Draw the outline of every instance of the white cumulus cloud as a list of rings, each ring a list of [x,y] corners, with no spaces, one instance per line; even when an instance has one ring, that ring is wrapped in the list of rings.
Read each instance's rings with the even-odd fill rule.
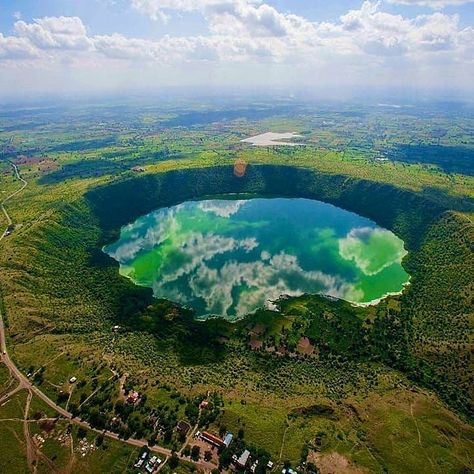
[[[19,65],[28,71],[48,69],[48,79],[53,72],[59,77],[69,68],[75,68],[93,85],[99,73],[107,75],[107,85],[123,83],[127,78],[150,85],[159,85],[157,77],[165,79],[168,84],[178,85],[199,81],[208,85],[209,80],[238,83],[281,81],[296,85],[333,84],[346,81],[351,84],[402,85],[415,79],[423,85],[449,84],[472,88],[474,27],[462,26],[459,15],[436,11],[414,17],[386,12],[382,2],[367,0],[333,21],[317,22],[296,14],[281,11],[264,1],[240,0],[130,0],[134,10],[155,19],[165,16],[189,13],[200,15],[208,28],[205,34],[182,36],[164,34],[157,38],[133,38],[118,31],[112,34],[91,34],[80,18],[63,16],[38,18],[30,22],[23,20],[15,21],[12,35],[0,34],[0,60],[3,64],[0,87],[28,79],[19,69]],[[42,80],[37,73],[35,84]],[[136,74],[135,67],[140,67],[140,74]],[[433,7],[441,2],[429,2]]]
[[[25,59],[30,59],[38,57],[39,53],[37,49],[28,41],[23,38],[13,37],[14,36],[6,37],[0,32],[0,59],[10,60],[14,59],[18,60]]]
[[[33,23],[27,23],[21,20],[15,23],[15,31],[19,37],[26,39],[34,46],[40,49],[58,49],[67,51],[70,50],[86,50],[92,48],[92,41],[87,35],[86,29],[80,18],[76,17],[62,17],[47,17],[35,19]]]
[[[247,201],[243,200],[227,201],[221,201],[210,200],[199,203],[198,207],[203,211],[212,213],[217,216],[227,218],[237,213],[241,208]]]
[[[435,9],[440,9],[444,8],[448,6],[458,6],[470,3],[474,3],[474,0],[388,0],[389,3],[397,4],[422,6],[429,7]]]
[[[359,269],[366,275],[375,275],[385,269],[396,263],[400,263],[407,252],[404,247],[403,241],[387,230],[376,228],[362,227],[353,229],[349,232],[345,238],[339,240],[339,252],[342,258],[350,261],[354,261]]]

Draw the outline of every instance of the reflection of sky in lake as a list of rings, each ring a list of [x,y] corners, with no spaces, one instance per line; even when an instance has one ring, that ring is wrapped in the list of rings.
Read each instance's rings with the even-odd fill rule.
[[[153,212],[122,228],[119,241],[104,248],[105,252],[120,262],[120,273],[132,279],[136,284],[152,287],[156,297],[167,298],[194,308],[199,316],[212,314],[230,317],[240,317],[264,305],[271,306],[271,301],[282,295],[300,295],[304,293],[323,293],[355,302],[368,302],[379,298],[387,293],[400,291],[408,278],[400,263],[406,253],[402,241],[392,233],[357,215],[324,203],[305,199],[277,199],[227,200],[211,200],[185,203]]]

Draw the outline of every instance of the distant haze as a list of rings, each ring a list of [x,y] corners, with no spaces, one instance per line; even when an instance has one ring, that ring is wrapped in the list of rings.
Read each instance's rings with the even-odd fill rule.
[[[41,94],[81,94],[155,91],[168,87],[243,88],[282,88],[287,91],[304,89],[323,96],[325,90],[335,97],[376,89],[409,88],[444,94],[473,96],[474,90],[474,3],[468,0],[407,0],[367,1],[345,0],[340,2],[273,0],[96,0],[78,2],[25,0],[21,2],[2,2],[0,9],[0,94],[2,98],[25,97]]]

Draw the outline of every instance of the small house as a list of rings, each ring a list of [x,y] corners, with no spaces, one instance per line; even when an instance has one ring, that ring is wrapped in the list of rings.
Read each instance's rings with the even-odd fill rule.
[[[189,431],[191,427],[190,426],[187,422],[183,421],[179,421],[177,425],[177,431],[181,434],[186,435]]]
[[[224,438],[223,443],[226,448],[228,448],[232,442],[233,438],[233,434],[229,432],[227,432]]]
[[[240,457],[239,457],[237,461],[237,465],[242,468],[245,468],[248,462],[250,456],[250,452],[248,450],[244,450]]]
[[[127,403],[131,404],[135,404],[138,400],[140,396],[138,392],[135,391],[131,391],[128,396],[127,399]]]

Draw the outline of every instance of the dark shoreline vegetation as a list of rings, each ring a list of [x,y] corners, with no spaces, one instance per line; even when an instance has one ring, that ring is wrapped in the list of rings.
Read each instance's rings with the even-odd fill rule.
[[[254,401],[247,393],[250,377],[256,393],[285,400],[294,390],[301,397],[312,397],[312,406],[292,406],[285,424],[301,418],[309,423],[314,418],[336,420],[349,416],[359,428],[358,442],[365,443],[361,417],[347,400],[353,397],[372,397],[384,384],[411,393],[420,393],[420,387],[431,389],[452,409],[466,420],[473,421],[469,359],[469,314],[473,304],[470,286],[474,276],[468,260],[473,251],[474,234],[466,225],[464,216],[456,212],[460,200],[438,192],[432,197],[386,184],[288,166],[248,165],[246,177],[237,179],[228,165],[125,176],[86,191],[78,200],[58,204],[55,217],[29,232],[29,237],[16,243],[16,251],[5,258],[5,268],[13,278],[3,289],[14,356],[26,373],[31,368],[36,381],[64,406],[64,394],[45,384],[50,368],[40,367],[25,354],[46,343],[61,354],[63,343],[68,353],[63,365],[71,368],[70,355],[78,343],[93,346],[118,374],[128,373],[124,387],[127,391],[144,385],[176,401],[177,413],[164,413],[165,407],[150,409],[145,398],[136,409],[117,399],[118,376],[110,380],[101,375],[105,363],[94,369],[92,390],[99,384],[101,390],[85,403],[84,386],[78,386],[69,407],[73,413],[100,428],[108,427],[124,437],[144,437],[154,442],[158,441],[146,418],[157,410],[165,425],[160,444],[177,447],[173,431],[179,416],[193,423],[196,416],[196,391],[236,392],[233,403],[251,411]],[[154,209],[193,199],[230,194],[267,196],[302,197],[327,202],[371,219],[402,238],[409,253],[402,262],[412,281],[402,295],[388,297],[374,307],[355,307],[343,301],[308,295],[278,301],[279,312],[261,310],[233,324],[221,319],[197,321],[192,312],[168,301],[154,299],[150,289],[138,287],[118,273],[118,264],[102,252],[102,246],[118,238],[121,226]],[[215,399],[215,408],[201,424],[221,430],[232,402]],[[301,338],[306,338],[315,353],[309,354],[298,351]],[[28,264],[18,258],[18,252],[29,254]],[[240,418],[226,422],[244,427]],[[380,465],[387,469],[391,464],[379,458]],[[313,402],[316,389],[321,403]],[[472,202],[463,202],[463,208],[471,208]],[[116,334],[111,330],[116,324],[121,328]],[[111,420],[118,415],[121,421],[118,425]],[[12,296],[11,288],[22,288]]]

